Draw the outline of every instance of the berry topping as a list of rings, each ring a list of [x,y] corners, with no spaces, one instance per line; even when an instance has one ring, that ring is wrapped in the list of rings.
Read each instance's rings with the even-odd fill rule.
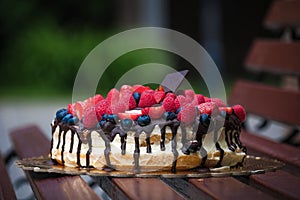
[[[134,122],[130,119],[126,118],[126,119],[121,120],[121,126],[124,130],[128,130],[132,127],[133,123]]]
[[[75,112],[74,104],[68,104],[68,113],[73,115],[77,114]]]
[[[210,123],[210,119],[211,119],[209,115],[207,114],[201,114],[200,117],[200,122],[203,126],[208,127]]]
[[[147,107],[143,108],[142,110],[142,114],[145,115],[149,115],[150,117],[150,118],[154,119],[158,119],[162,116],[165,111],[163,107],[164,106],[162,106],[158,104],[157,106]]]
[[[197,114],[197,112],[196,107],[192,104],[188,104],[181,108],[183,109],[178,113],[178,120],[184,123],[189,124],[193,122],[194,121]]]
[[[137,122],[140,126],[145,126],[149,124],[150,124],[151,120],[149,116],[147,115],[142,115],[138,117]]]
[[[176,97],[176,96],[173,92],[170,92],[166,93],[165,97],[172,97],[174,100]]]
[[[153,95],[155,100],[157,104],[161,102],[165,96],[165,92],[161,91],[155,91]]]
[[[102,100],[97,104],[95,109],[96,113],[96,115],[99,121],[101,120],[102,116],[103,115],[105,114],[108,106],[107,107],[107,103],[105,99]]]
[[[204,96],[200,94],[195,94],[195,98],[197,102],[197,106],[198,105],[205,102]]]
[[[234,105],[232,108],[234,112],[234,114],[238,117],[241,122],[244,122],[246,118],[246,113],[244,108],[240,105]]]
[[[169,96],[167,95],[163,101],[162,103],[163,107],[165,110],[165,111],[170,112],[175,112],[176,110],[175,101],[174,103],[174,98],[171,97],[173,96]],[[172,93],[167,93],[170,94],[174,94]]]
[[[98,120],[96,114],[95,107],[90,107],[92,108],[89,108],[85,111],[83,119],[83,124],[85,128],[91,128],[96,127],[96,126],[98,122]]]
[[[134,92],[143,93],[144,91],[151,90],[151,88],[147,86],[139,85],[135,85],[134,87],[133,85]]]
[[[85,107],[85,103],[80,101],[79,101],[75,103],[74,107],[75,113],[75,117],[76,115],[79,119],[80,121],[82,118]]]
[[[114,89],[111,89],[107,95],[106,102],[107,100],[108,106],[111,106],[117,104],[119,100],[119,94],[120,94],[118,90],[116,88],[112,88]]]
[[[190,90],[186,90],[184,91],[185,97],[186,97],[188,102],[189,102],[193,101],[195,94],[193,90],[189,89]]]
[[[173,112],[165,112],[164,115],[164,117],[167,121],[172,120],[173,120],[177,117],[175,113]]]
[[[217,98],[213,98],[203,97],[205,98],[205,102],[213,102],[217,105],[215,106],[222,107],[226,107],[227,106],[221,99]]]
[[[205,102],[207,103],[203,103],[197,106],[200,113],[201,114],[206,114],[211,115],[212,113],[217,111],[217,108],[216,103],[212,102]]]
[[[65,124],[69,122],[67,121],[74,116],[72,114],[68,114],[66,115],[62,118],[62,122]]]
[[[141,95],[140,100],[138,104],[138,107],[142,108],[147,107],[149,107],[155,104],[156,104],[156,102],[153,95],[154,92],[151,90],[147,90],[141,93]]]
[[[233,111],[232,107],[219,107],[220,112],[221,111],[224,111],[228,114],[232,114],[232,109]]]
[[[137,105],[138,105],[140,99],[141,93],[137,92],[135,92],[134,91],[133,96],[135,100]]]
[[[61,109],[57,111],[56,114],[56,119],[60,121],[61,120],[62,120],[64,116],[68,114],[68,110],[66,109]]]
[[[70,125],[74,125],[78,123],[79,119],[77,117],[71,116],[73,117],[69,118],[67,123]]]
[[[175,100],[175,102],[174,100],[175,105],[177,111],[180,107],[182,107],[187,104],[187,100],[185,96],[181,95],[178,95]]]
[[[123,113],[119,113],[117,114],[120,120],[128,118],[128,119],[137,120],[139,116],[143,115],[142,114],[141,110],[129,110],[131,111],[126,111]]]

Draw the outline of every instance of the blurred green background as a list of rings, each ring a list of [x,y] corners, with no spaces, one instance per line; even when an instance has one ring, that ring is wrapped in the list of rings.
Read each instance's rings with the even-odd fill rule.
[[[0,23],[1,27],[0,36],[1,43],[0,50],[0,72],[1,76],[0,83],[0,92],[1,98],[22,96],[23,97],[62,97],[71,98],[73,84],[78,68],[88,53],[103,40],[121,31],[131,28],[143,26],[157,26],[169,28],[179,31],[191,37],[204,46],[219,68],[228,90],[231,84],[237,77],[246,76],[243,67],[243,61],[253,38],[267,34],[262,28],[261,23],[271,0],[255,1],[236,1],[232,0],[226,1],[217,0],[213,1],[199,0],[185,2],[168,0],[164,1],[154,0],[140,1],[136,0],[130,1],[113,1],[95,0],[85,2],[66,0],[68,1],[30,0],[26,1],[2,0],[0,4]],[[148,49],[129,53],[122,56],[113,63],[106,72],[101,81],[105,81],[107,88],[100,88],[98,92],[107,92],[108,88],[112,87],[120,76],[131,68],[144,63],[155,62],[164,64],[179,69],[189,69],[193,72],[193,67],[184,60],[166,52]],[[198,84],[200,78],[190,75],[189,79],[194,84]],[[201,90],[205,94],[205,84],[200,84]]]

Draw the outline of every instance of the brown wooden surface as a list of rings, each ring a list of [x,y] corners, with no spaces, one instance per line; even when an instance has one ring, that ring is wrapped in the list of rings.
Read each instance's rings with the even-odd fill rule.
[[[240,104],[244,106],[247,112],[256,114],[265,118],[274,120],[289,124],[296,125],[300,125],[300,92],[298,91],[285,90],[248,81],[239,80],[235,84],[233,88],[229,102],[231,105],[236,104]]]
[[[16,196],[12,185],[8,174],[6,168],[3,158],[0,152],[0,176],[1,174],[0,183],[0,199],[2,200],[9,199],[13,200],[16,199]]]
[[[274,0],[272,4],[269,9],[264,21],[264,24],[266,28],[275,29],[287,27],[299,27],[300,25],[300,11],[299,13],[300,7],[300,1],[298,0]]]
[[[283,143],[279,143],[248,132],[244,130],[243,130],[241,134],[241,140],[246,147],[252,149],[265,155],[283,161],[283,162],[288,164],[294,166],[300,170],[300,149],[296,147]]]
[[[91,188],[84,181],[80,176],[67,176],[48,174],[42,174],[31,172],[26,172],[27,177],[37,198],[40,199],[100,199]],[[15,149],[17,154],[20,158],[32,157],[44,155],[48,154],[50,150],[50,142],[37,126],[29,126],[27,127],[13,130],[11,133],[11,138],[14,144]]]
[[[205,192],[215,199],[231,200],[236,199],[247,199],[251,200],[256,199],[256,200],[261,199],[274,199],[273,197],[247,185],[231,177],[227,177],[223,178],[217,178],[195,179],[189,179],[189,182],[193,184],[197,187]]]
[[[112,180],[122,191],[128,195],[129,199],[134,199],[138,200],[143,199],[147,200],[162,199],[185,199],[177,193],[164,183],[160,180],[156,178],[113,178]]]
[[[300,188],[299,190],[300,182],[300,177],[297,177],[290,174],[284,171],[280,170],[279,170],[275,172],[269,172],[271,173],[252,175],[250,178],[250,184],[261,189],[265,192],[275,196],[280,199],[299,199],[300,197]]]
[[[253,71],[262,72],[266,72],[275,74],[286,75],[300,75],[300,42],[285,42],[281,40],[267,39],[256,39],[253,43],[250,49],[247,57],[245,63],[246,68]]]

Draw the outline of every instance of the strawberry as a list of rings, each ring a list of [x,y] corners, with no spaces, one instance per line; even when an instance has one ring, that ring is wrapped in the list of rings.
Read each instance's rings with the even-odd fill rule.
[[[96,126],[98,122],[98,120],[96,114],[95,107],[91,107],[87,109],[84,114],[83,120],[83,124],[85,128],[92,128]]]
[[[232,107],[219,107],[219,110],[222,111],[226,111],[227,114],[232,114],[232,109],[233,111]]]
[[[182,107],[187,104],[187,100],[185,96],[181,95],[178,95],[174,101],[176,109],[177,110],[181,107]]]
[[[173,97],[171,96],[166,96],[163,101],[162,103],[163,107],[165,110],[165,111],[170,112],[175,112],[176,110],[175,102],[173,101],[175,101]],[[170,94],[169,92],[168,94]]]
[[[147,107],[149,107],[155,104],[156,104],[156,102],[153,95],[154,93],[155,92],[151,90],[147,90],[143,92],[142,91],[141,96],[139,102],[138,107],[142,108]]]
[[[112,88],[114,89],[111,89],[107,95],[106,100],[109,106],[114,105],[119,101],[119,94],[120,94],[118,90],[116,88]]]
[[[108,108],[107,103],[105,99],[101,100],[96,106],[95,109],[98,120],[100,121],[102,117],[102,115],[106,113],[107,109]]]
[[[244,122],[246,119],[246,113],[244,108],[240,105],[234,105],[232,108],[234,112],[235,115],[239,118],[241,122]]]
[[[140,110],[132,110],[130,111],[126,111],[122,113],[119,113],[117,114],[119,119],[121,120],[126,119],[130,119],[135,120],[139,119],[137,118],[142,115],[142,111]]]
[[[193,90],[189,89],[190,90],[184,90],[184,93],[187,100],[189,102],[193,101],[195,94]]]
[[[206,114],[210,115],[217,110],[217,106],[215,102],[205,102],[207,103],[203,103],[197,106],[199,111],[200,111],[200,114]]]
[[[152,90],[150,87],[141,85],[135,85],[134,87],[133,85],[134,92],[136,92],[143,93],[143,92],[148,90]]]
[[[77,116],[79,120],[81,120],[83,115],[83,113],[85,109],[85,103],[81,101],[79,101],[75,103],[74,106],[75,116]]]
[[[195,118],[197,114],[197,111],[194,105],[192,104],[186,104],[186,105],[182,107],[181,111],[179,112],[177,117],[179,121],[180,121],[186,124],[189,124],[195,121]]]
[[[74,107],[74,104],[68,104],[68,113],[74,115],[76,115]]]
[[[142,109],[142,115],[149,115],[150,117],[150,118],[154,119],[158,119],[162,116],[165,111],[163,107],[164,106],[153,106],[151,107],[146,107]]]
[[[195,97],[197,104],[198,105],[205,102],[204,96],[200,94],[195,94],[195,95],[194,99]]]
[[[155,100],[157,104],[161,102],[165,96],[165,92],[163,91],[154,91],[154,94],[153,95]]]

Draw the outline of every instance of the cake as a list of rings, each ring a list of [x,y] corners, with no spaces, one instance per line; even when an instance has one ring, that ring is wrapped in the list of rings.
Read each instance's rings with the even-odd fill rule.
[[[201,169],[209,169],[221,167],[236,167],[241,165],[246,155],[246,149],[240,141],[241,124],[245,121],[246,114],[244,108],[240,105],[227,106],[221,99],[206,97],[200,94],[195,94],[193,90],[182,90],[175,93],[165,91],[161,86],[156,89],[141,85],[123,85],[119,91],[115,88],[111,89],[105,98],[99,94],[82,101],[71,103],[65,108],[58,110],[52,124],[52,135],[50,155],[52,160],[62,165],[81,168],[95,168],[103,170],[118,170],[138,173],[142,172],[170,170],[174,172],[182,170]]]

